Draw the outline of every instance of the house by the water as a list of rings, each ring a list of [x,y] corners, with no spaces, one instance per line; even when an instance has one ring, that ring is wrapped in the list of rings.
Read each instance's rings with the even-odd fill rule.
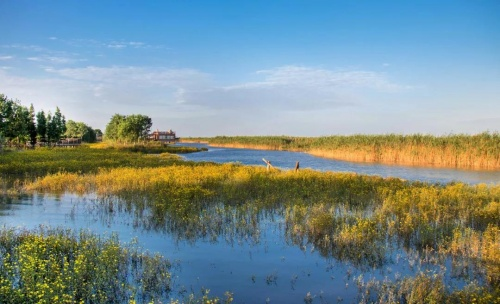
[[[157,130],[149,134],[149,139],[155,141],[159,141],[163,143],[175,143],[178,139],[175,132],[171,130],[167,131],[161,131]]]

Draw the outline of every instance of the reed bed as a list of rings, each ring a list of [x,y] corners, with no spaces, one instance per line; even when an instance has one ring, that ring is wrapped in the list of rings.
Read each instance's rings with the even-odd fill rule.
[[[192,153],[196,152],[207,151],[207,148],[200,148],[192,147],[178,146],[156,142],[132,143],[133,144],[110,142],[112,141],[107,141],[96,144],[93,144],[88,147],[95,149],[113,149],[131,152],[135,152],[151,154],[160,154],[164,153],[177,154],[181,154]]]
[[[216,239],[222,236],[228,240],[239,239],[259,240],[259,224],[263,219],[276,216],[285,219],[285,239],[301,247],[310,243],[322,254],[364,269],[380,268],[386,263],[393,252],[401,248],[420,265],[431,264],[448,272],[426,272],[391,282],[360,282],[360,301],[371,302],[408,301],[422,297],[430,302],[449,302],[474,300],[485,303],[500,296],[500,185],[433,184],[345,173],[322,172],[303,170],[298,172],[230,164],[194,163],[155,157],[121,150],[77,149],[65,151],[71,155],[58,162],[59,150],[20,152],[32,160],[40,153],[52,153],[47,164],[55,163],[40,171],[36,179],[29,178],[16,184],[29,193],[58,193],[71,192],[83,195],[94,193],[98,195],[104,212],[113,213],[120,210],[134,214],[135,223],[147,229],[167,231],[179,239],[190,240],[201,238]],[[443,283],[445,275],[463,279],[465,288],[451,287]],[[82,171],[78,160],[84,155],[96,159],[97,163]],[[29,173],[31,168],[31,163],[21,172]],[[108,166],[104,165],[109,160],[119,161]]]
[[[463,134],[442,136],[422,135],[423,134],[405,135],[390,134],[386,135],[363,135],[341,136],[311,137],[263,136],[240,136],[232,137],[220,136],[212,138],[189,138],[184,140],[206,142],[212,145],[239,148],[248,148],[278,150],[303,151],[318,156],[348,161],[365,162],[374,162],[392,164],[445,167],[471,169],[500,170],[500,134],[485,132],[477,135],[467,135]]]
[[[104,197],[119,196],[131,209],[142,210],[136,214],[150,227],[166,227],[170,231],[177,231],[179,237],[187,238],[212,237],[225,233],[249,233],[253,237],[262,213],[271,210],[284,215],[286,226],[286,237],[298,245],[313,243],[323,255],[350,262],[359,267],[379,267],[384,264],[392,246],[399,243],[408,250],[432,250],[442,257],[448,257],[460,264],[465,256],[470,263],[469,268],[484,279],[489,289],[498,290],[500,281],[500,186],[470,185],[455,183],[445,185],[421,183],[344,173],[324,173],[308,170],[299,172],[274,170],[268,173],[264,168],[243,166],[234,164],[193,166],[177,164],[159,168],[126,168],[104,169],[94,174],[61,173],[45,176],[26,186],[28,191],[75,192],[82,194],[94,192]],[[464,244],[475,244],[472,251]]]

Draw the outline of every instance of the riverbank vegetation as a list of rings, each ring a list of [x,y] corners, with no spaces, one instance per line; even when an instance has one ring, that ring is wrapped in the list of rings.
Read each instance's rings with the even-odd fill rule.
[[[82,194],[97,192],[106,211],[127,210],[136,216],[135,221],[147,229],[167,231],[180,239],[194,240],[200,238],[216,239],[222,235],[227,239],[249,238],[258,241],[260,221],[266,213],[285,218],[285,238],[300,247],[311,243],[322,255],[352,264],[361,269],[381,268],[397,250],[403,250],[417,273],[426,273],[424,277],[406,277],[397,282],[400,288],[433,278],[443,284],[446,276],[462,280],[468,286],[480,282],[480,293],[486,298],[498,296],[500,291],[500,186],[471,186],[459,183],[440,185],[342,173],[322,173],[310,170],[298,172],[276,170],[269,172],[262,168],[228,164],[224,165],[210,164],[195,166],[188,164],[175,164],[170,166],[154,168],[126,168],[104,169],[92,174],[60,173],[46,176],[24,186],[29,191],[56,193],[72,192]],[[431,299],[445,299],[466,291],[441,287]],[[384,291],[380,290],[374,294],[382,295]]]
[[[111,216],[124,211],[134,216],[134,224],[145,229],[169,233],[178,239],[192,241],[199,239],[215,240],[221,238],[231,242],[246,240],[259,243],[261,221],[284,221],[284,239],[301,248],[311,245],[324,256],[360,269],[380,269],[401,255],[411,270],[391,281],[366,281],[362,278],[356,279],[360,302],[411,302],[423,299],[427,302],[467,302],[492,303],[500,297],[500,185],[433,184],[345,173],[319,172],[311,170],[289,171],[231,164],[198,163],[182,161],[166,154],[154,155],[133,152],[129,149],[104,143],[75,149],[41,149],[0,154],[0,173],[17,173],[17,180],[3,195],[36,194],[58,195],[70,192],[82,195],[96,195],[103,214]],[[39,243],[48,242],[42,238]]]
[[[155,167],[162,166],[182,161],[176,154],[198,152],[204,150],[199,148],[164,145],[158,143],[136,144],[120,144],[108,142],[86,145],[76,148],[55,148],[47,147],[30,150],[16,151],[5,151],[0,154],[0,174],[6,174],[18,176],[41,176],[49,173],[66,172],[78,172],[82,173],[91,172],[97,172],[99,168],[134,167],[134,168]]]
[[[347,161],[366,162],[422,166],[429,166],[474,169],[500,170],[500,134],[485,132],[480,134],[472,135],[459,134],[455,135],[437,136],[416,134],[412,135],[398,135],[394,134],[382,135],[361,135],[314,137],[260,136],[237,136],[233,137],[219,136],[211,138],[186,138],[185,141],[197,141],[206,142],[211,145],[228,147],[299,151],[307,152],[313,155]]]

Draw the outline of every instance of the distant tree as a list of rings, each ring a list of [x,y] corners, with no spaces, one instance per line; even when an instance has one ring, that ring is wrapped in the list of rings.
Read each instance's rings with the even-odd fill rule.
[[[152,124],[151,118],[145,115],[132,115],[126,116],[118,114],[115,114],[111,119],[106,128],[106,139],[120,141],[124,141],[128,142],[147,138]]]
[[[14,101],[13,101],[3,94],[0,94],[0,133],[3,137],[7,137],[8,130],[10,126],[12,119]]]
[[[67,137],[76,138],[80,138],[82,141],[87,142],[95,142],[96,140],[96,132],[89,126],[82,122],[76,122],[72,120],[68,120],[66,123],[66,129],[65,136]]]
[[[106,139],[111,140],[119,140],[119,128],[123,121],[125,120],[126,116],[118,114],[114,114],[116,115],[113,115],[110,121],[107,125],[105,131],[105,133]]]
[[[60,109],[57,107],[56,106],[56,110],[52,119],[53,119],[56,129],[58,137],[61,137],[66,131],[66,123],[65,118],[61,113]]]
[[[82,138],[85,133],[86,129],[81,127],[86,125],[85,124],[76,122],[72,120],[68,120],[66,123],[66,129],[65,136],[69,138]]]
[[[56,137],[57,137],[57,128],[54,121],[53,120],[51,112],[49,111],[46,116],[47,128],[46,138],[48,143],[54,142]]]
[[[131,115],[126,117],[125,121],[120,125],[118,134],[121,139],[127,141],[136,141],[140,139],[146,139],[149,132],[152,124],[152,120],[148,116],[142,115]]]
[[[82,141],[90,143],[95,142],[96,142],[97,138],[95,130],[89,126],[87,126],[87,130],[82,138]]]
[[[47,120],[45,114],[43,110],[42,110],[36,114],[36,118],[37,122],[36,126],[37,138],[39,142],[44,142],[46,141],[47,131]]]
[[[29,114],[28,129],[28,133],[30,138],[30,142],[33,147],[36,143],[37,139],[37,133],[35,121],[35,112],[33,104],[30,105]]]
[[[29,131],[29,110],[18,102],[13,102],[12,104],[10,117],[4,131],[5,137],[9,139],[11,143],[18,145],[23,145],[30,140]]]
[[[58,142],[62,136],[66,131],[66,126],[65,117],[61,114],[60,110],[57,106],[54,115],[53,115],[49,112],[47,116],[47,138],[49,142]]]
[[[58,141],[59,139],[66,130],[66,125],[65,118],[57,106],[54,116],[49,112],[47,116],[43,110],[35,114],[35,110],[33,104],[30,105],[29,109],[21,104],[19,101],[15,101],[7,98],[4,94],[0,94],[0,134],[3,142],[7,142],[11,144],[25,144],[29,141],[32,145],[36,144],[37,140],[44,141],[47,139],[52,142]]]

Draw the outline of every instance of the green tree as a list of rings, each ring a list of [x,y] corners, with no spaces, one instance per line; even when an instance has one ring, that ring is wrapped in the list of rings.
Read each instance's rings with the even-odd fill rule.
[[[68,120],[66,123],[66,129],[65,136],[67,137],[76,138],[80,138],[82,141],[87,142],[95,142],[96,140],[96,132],[89,126],[82,122],[76,122],[72,120]]]
[[[13,102],[12,106],[12,110],[8,125],[6,126],[5,135],[10,141],[12,143],[18,145],[23,145],[30,140],[29,131],[29,121],[30,123],[29,114],[29,110],[18,102]]]
[[[58,142],[62,136],[66,131],[66,126],[65,117],[61,114],[60,110],[57,106],[55,112],[52,116],[50,112],[49,112],[47,116],[47,138],[49,142]]]
[[[44,142],[46,141],[47,129],[47,120],[45,114],[43,110],[42,110],[36,114],[36,118],[37,122],[36,127],[37,137],[39,142]]]
[[[14,101],[13,101],[3,94],[0,94],[0,133],[3,137],[7,137],[8,130],[10,126],[12,119]]]
[[[136,141],[142,139],[146,139],[149,132],[152,124],[152,120],[148,116],[142,115],[131,115],[126,117],[125,121],[120,125],[118,134],[120,139],[127,141]]]
[[[105,131],[105,133],[106,139],[118,141],[119,139],[119,128],[123,121],[125,121],[126,116],[118,114],[114,114],[116,115],[113,115],[110,121],[107,125]]]
[[[46,135],[47,141],[48,142],[50,143],[55,141],[55,139],[57,136],[57,128],[55,124],[55,121],[53,120],[51,112],[48,112],[46,117],[47,125],[47,131]]]
[[[31,145],[33,146],[36,144],[37,138],[37,133],[35,121],[35,112],[33,104],[31,104],[29,111],[28,131],[29,136]]]
[[[111,119],[106,128],[106,138],[110,140],[123,141],[129,142],[147,138],[152,124],[151,118],[145,115],[132,115],[126,116],[118,114],[115,114]]]
[[[66,123],[65,118],[61,113],[60,109],[57,107],[56,106],[56,110],[52,119],[56,128],[57,136],[60,138],[66,131]]]

